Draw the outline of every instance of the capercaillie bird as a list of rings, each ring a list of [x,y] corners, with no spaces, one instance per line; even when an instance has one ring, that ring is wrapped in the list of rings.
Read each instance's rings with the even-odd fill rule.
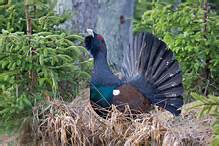
[[[173,58],[173,52],[169,49],[165,43],[150,33],[141,33],[133,39],[124,52],[124,57],[121,71],[122,75],[121,79],[114,75],[110,69],[107,62],[107,47],[104,38],[90,29],[87,29],[89,35],[85,39],[85,47],[92,55],[94,59],[90,82],[90,97],[91,105],[99,115],[103,116],[103,113],[101,109],[109,109],[113,103],[120,111],[124,111],[124,106],[128,105],[133,113],[140,112],[148,112],[153,104],[163,108],[172,113],[173,115],[178,116],[181,112],[178,108],[182,107],[183,103],[182,95],[184,91],[182,84],[182,75],[179,69],[179,64],[176,59]]]

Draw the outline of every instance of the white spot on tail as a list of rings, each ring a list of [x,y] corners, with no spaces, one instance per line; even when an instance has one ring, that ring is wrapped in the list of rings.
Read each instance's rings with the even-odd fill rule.
[[[120,91],[118,90],[113,90],[113,95],[116,96],[120,94]]]

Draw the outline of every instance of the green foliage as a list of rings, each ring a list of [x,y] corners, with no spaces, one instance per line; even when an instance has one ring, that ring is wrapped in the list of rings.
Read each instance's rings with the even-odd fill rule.
[[[4,3],[0,3],[0,28],[4,28],[4,29],[8,28],[12,28],[13,31],[22,31],[26,32],[27,28],[26,26],[25,9],[24,4],[25,4],[24,0],[9,0],[7,4]],[[33,28],[33,32],[38,32],[40,31],[39,24],[39,20],[37,19],[41,18],[41,22],[46,17],[48,17],[48,20],[46,21],[51,21],[51,19],[50,17],[57,17],[55,16],[50,16],[54,13],[53,9],[55,5],[57,0],[53,0],[55,1],[53,2],[50,0],[27,0],[27,2],[25,2],[29,5],[33,5],[35,6],[35,10],[33,6],[30,7],[30,17],[33,18],[38,18],[31,21]],[[64,20],[67,18],[55,18],[57,19],[52,19],[56,21]],[[49,24],[54,26],[55,25],[59,23],[51,23]],[[3,31],[1,30],[0,30],[1,33]],[[50,29],[52,28],[51,26]]]
[[[191,94],[194,98],[198,100],[198,102],[193,103],[191,107],[190,107],[186,109],[191,109],[193,108],[202,106],[202,108],[199,113],[197,118],[200,119],[201,115],[202,117],[204,113],[204,111],[207,115],[215,117],[215,119],[212,123],[211,125],[213,128],[214,129],[213,134],[211,138],[211,145],[217,145],[219,142],[219,110],[218,112],[219,104],[219,97],[214,96],[212,95],[208,95],[208,98],[204,96],[196,94],[197,93],[191,93]]]
[[[9,1],[9,3],[5,5],[0,5],[0,30],[0,82],[0,133],[6,132],[10,134],[19,129],[24,123],[26,124],[33,116],[31,111],[41,104],[39,103],[44,101],[46,97],[57,97],[61,96],[67,100],[71,100],[70,96],[75,96],[79,88],[86,85],[83,81],[88,79],[91,66],[90,61],[83,57],[83,53],[87,53],[86,49],[81,46],[80,45],[84,39],[80,33],[69,33],[59,28],[59,24],[64,22],[73,16],[69,11],[64,11],[61,16],[56,15],[53,10],[55,3],[48,0],[42,0],[32,1],[30,0],[25,3],[18,0],[16,1]],[[29,12],[31,19],[32,35],[27,35],[26,17],[24,7],[25,5],[29,5]]]
[[[218,89],[216,87],[218,83],[219,71],[219,65],[218,67],[219,59],[219,51],[218,47],[219,41],[218,42],[219,34],[219,16],[214,12],[210,13],[209,6],[207,11],[203,10],[199,1],[195,0],[189,0],[180,4],[177,7],[173,8],[173,5],[167,4],[169,3],[159,2],[147,3],[147,5],[153,5],[152,9],[145,11],[140,20],[133,20],[134,23],[133,28],[136,32],[144,30],[148,32],[152,32],[156,34],[155,35],[163,40],[175,54],[175,58],[179,61],[184,78],[183,83],[188,92],[195,91],[201,93],[208,87],[208,93],[218,93]],[[201,75],[205,70],[206,64],[206,60],[210,58],[210,63],[209,67],[211,75],[209,79],[210,83],[206,80],[201,80]],[[204,13],[207,13],[207,21],[208,22],[204,23],[203,17]],[[206,32],[203,29],[205,24],[206,24],[207,28]]]
[[[134,24],[139,24],[141,21],[141,19],[144,13],[150,11],[154,9],[155,5],[155,0],[135,0],[134,9],[134,18],[133,20]],[[137,27],[135,26],[132,28],[135,35],[141,32],[150,32],[147,30],[151,29],[152,22],[151,24],[151,22],[147,22],[147,27],[146,25],[142,26],[138,25]],[[177,4],[177,1],[173,0],[164,0],[161,2],[160,0],[160,3],[167,5],[168,4]]]

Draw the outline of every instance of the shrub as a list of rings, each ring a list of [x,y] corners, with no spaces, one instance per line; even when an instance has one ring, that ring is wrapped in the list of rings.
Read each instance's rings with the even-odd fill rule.
[[[23,123],[28,123],[32,116],[32,110],[47,98],[63,96],[64,99],[71,100],[70,95],[75,96],[80,86],[87,86],[82,82],[88,79],[91,65],[89,60],[84,58],[83,54],[88,52],[80,44],[84,39],[81,33],[67,32],[59,28],[59,25],[74,16],[68,11],[64,11],[61,16],[56,15],[54,10],[52,10],[55,4],[50,1],[41,0],[35,1],[24,1],[24,2],[17,0],[0,6],[0,11],[3,12],[0,19],[0,29],[2,30],[0,36],[0,117],[0,127],[1,133],[7,132],[10,133],[19,129]],[[64,91],[68,91],[67,95]]]

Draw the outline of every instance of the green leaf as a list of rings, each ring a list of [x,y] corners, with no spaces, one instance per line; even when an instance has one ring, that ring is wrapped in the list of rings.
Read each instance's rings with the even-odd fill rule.
[[[66,37],[65,38],[71,41],[74,41],[76,39],[77,40],[84,41],[84,38],[78,35],[70,35]]]
[[[2,64],[2,70],[4,68],[8,65],[9,61],[8,60],[4,60]]]
[[[65,39],[64,39],[67,44],[69,45],[73,45],[73,42],[69,41],[71,40]]]
[[[219,104],[219,97],[217,97],[212,95],[208,95],[208,97],[214,101]]]
[[[23,99],[26,104],[30,106],[32,105],[30,101],[26,98]]]
[[[197,117],[197,119],[200,119],[203,114],[206,109],[207,111],[207,106],[205,107],[203,107],[200,111]]]
[[[48,78],[39,78],[41,79],[37,79],[39,80],[39,84],[42,86],[44,83],[44,82],[48,80]]]
[[[35,34],[36,36],[36,34],[40,36],[45,36],[52,35],[52,33],[50,32],[40,32]]]
[[[10,108],[5,108],[4,110],[0,111],[0,115],[7,113],[9,110],[10,112]]]
[[[42,68],[42,70],[45,78],[46,77],[47,79],[48,75],[46,68]]]
[[[42,25],[46,17],[47,16],[42,16],[44,17],[39,18],[39,24],[41,24]]]
[[[44,63],[44,59],[43,54],[40,54],[40,59],[39,57],[40,63],[40,65],[43,65]]]
[[[48,53],[47,50],[47,48],[44,48],[44,56],[46,57]]]
[[[202,102],[194,102],[194,104],[193,102],[191,106],[186,108],[186,110],[191,109],[202,106],[203,105],[205,104]]]
[[[75,46],[78,48],[84,51],[84,54],[85,52],[88,56],[89,53],[84,47],[80,46]]]

